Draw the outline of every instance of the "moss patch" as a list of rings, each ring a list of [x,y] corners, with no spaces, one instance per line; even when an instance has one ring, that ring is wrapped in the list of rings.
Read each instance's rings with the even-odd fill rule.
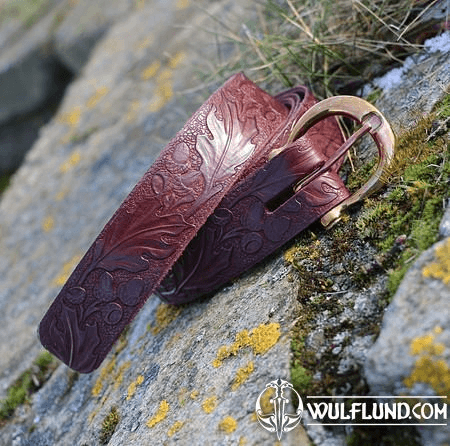
[[[104,445],[108,444],[108,443],[112,436],[120,420],[119,413],[117,407],[113,406],[108,414],[104,419],[102,423],[101,431],[99,436],[100,444]]]
[[[8,188],[12,177],[12,173],[6,173],[0,176],[0,196],[1,198],[1,194]]]
[[[12,416],[17,406],[30,402],[31,395],[41,388],[51,375],[56,368],[58,364],[57,360],[48,352],[44,351],[36,358],[31,367],[22,373],[19,377],[10,387],[7,391],[7,397],[0,401],[0,424]]]
[[[448,184],[450,180],[450,147],[444,133],[440,131],[450,113],[450,95],[447,95],[431,114],[418,120],[411,130],[405,131],[398,139],[394,163],[384,179],[385,185],[376,195],[350,210],[345,223],[340,223],[327,232],[317,226],[313,226],[298,237],[294,246],[286,252],[285,257],[298,271],[302,284],[298,294],[299,309],[297,322],[293,331],[291,373],[291,379],[298,392],[312,395],[329,394],[346,381],[352,385],[354,393],[363,394],[368,390],[360,382],[360,373],[340,376],[336,373],[338,362],[331,349],[326,351],[318,359],[315,350],[305,347],[305,339],[315,329],[317,317],[326,313],[328,318],[338,318],[344,309],[334,285],[335,278],[344,276],[349,285],[343,289],[360,290],[367,289],[380,277],[388,277],[379,310],[364,327],[355,325],[351,319],[339,327],[325,329],[324,338],[330,341],[337,334],[348,330],[359,335],[378,335],[383,307],[387,305],[413,261],[425,250],[438,240],[438,229],[444,210],[444,204],[449,197]],[[445,244],[436,253],[437,261],[424,270],[424,275],[444,279],[449,275],[447,266],[450,247]],[[347,182],[352,190],[360,187],[371,174],[375,163],[371,162],[350,176]],[[352,250],[358,253],[357,246],[369,246],[373,253],[370,261],[355,261],[349,254]],[[434,365],[443,371],[442,364],[435,361]],[[342,269],[342,276],[336,274],[338,267]]]

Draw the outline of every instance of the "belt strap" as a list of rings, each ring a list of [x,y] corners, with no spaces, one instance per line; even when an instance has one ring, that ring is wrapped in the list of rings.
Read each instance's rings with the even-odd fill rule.
[[[42,320],[39,329],[40,340],[44,346],[73,369],[87,374],[99,366],[124,328],[128,325],[151,294],[155,292],[169,302],[178,304],[192,300],[214,289],[256,263],[314,221],[352,199],[337,173],[346,147],[338,151],[344,141],[336,120],[332,117],[322,120],[304,136],[295,140],[292,134],[302,132],[316,121],[316,115],[308,114],[317,102],[306,88],[298,87],[273,98],[241,74],[236,74],[205,102],[170,142],[106,225],[71,275]],[[369,132],[376,132],[387,125],[381,116],[377,115],[362,126]],[[368,109],[353,111],[349,115],[362,122]],[[325,114],[345,114],[333,102]],[[302,128],[298,128],[300,117],[306,117]]]

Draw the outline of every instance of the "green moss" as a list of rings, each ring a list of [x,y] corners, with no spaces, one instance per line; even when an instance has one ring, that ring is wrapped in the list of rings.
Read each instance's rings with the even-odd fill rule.
[[[107,416],[103,419],[100,435],[99,437],[100,443],[104,445],[108,443],[112,436],[120,420],[120,416],[117,407],[113,406]]]
[[[438,228],[444,212],[443,204],[448,197],[448,183],[450,178],[449,146],[447,140],[438,136],[430,139],[431,130],[438,117],[450,115],[450,95],[447,95],[437,107],[434,113],[419,120],[412,129],[402,134],[398,141],[394,163],[385,179],[387,185],[383,195],[379,195],[365,202],[364,210],[360,214],[356,222],[359,236],[367,240],[379,249],[383,262],[382,266],[389,270],[388,297],[394,294],[414,259],[438,240]]]
[[[3,400],[0,401],[0,422],[4,421],[11,417],[18,406],[28,402],[31,395],[41,387],[56,367],[57,363],[54,357],[46,351],[44,351],[36,358],[31,367],[22,373],[19,377],[10,387],[7,391],[7,397]]]
[[[11,177],[12,177],[12,173],[6,173],[0,176],[0,195],[7,189],[10,183]]]
[[[382,89],[378,88],[375,89],[369,93],[365,99],[367,101],[373,104],[375,104],[377,100],[381,97],[383,93]]]
[[[304,341],[310,332],[316,328],[315,323],[317,316],[327,311],[329,318],[337,317],[343,310],[343,306],[333,292],[332,284],[322,264],[342,264],[347,278],[352,281],[352,289],[367,289],[380,274],[388,274],[388,282],[385,294],[381,296],[379,319],[375,316],[370,324],[363,326],[352,326],[350,321],[325,331],[324,338],[329,340],[344,330],[357,330],[359,335],[377,335],[383,307],[395,293],[404,276],[420,253],[437,241],[438,229],[444,211],[443,204],[448,197],[448,184],[450,180],[450,152],[448,142],[440,136],[429,138],[431,126],[441,109],[450,114],[448,95],[442,105],[436,108],[435,114],[423,118],[409,131],[402,134],[396,149],[398,155],[382,189],[359,207],[352,208],[344,223],[339,223],[325,235],[323,231],[318,239],[317,234],[320,230],[317,226],[302,233],[297,239],[295,245],[286,252],[285,257],[298,271],[302,285],[299,290],[298,300],[299,306],[297,321],[292,333],[292,344],[291,379],[298,391],[311,395],[327,395],[346,383],[350,383],[355,392],[362,395],[367,389],[362,386],[359,373],[342,376],[336,375],[340,355],[332,354],[332,346],[317,359],[315,352],[307,348]],[[348,255],[360,243],[369,244],[377,251],[373,264],[361,264]],[[375,161],[351,174],[348,181],[354,190],[360,187],[372,173]],[[367,434],[361,431],[355,438],[356,444],[364,444],[363,436]]]
[[[300,365],[296,365],[291,370],[291,377],[292,383],[296,389],[303,394],[307,393],[311,383],[312,379],[310,372]]]

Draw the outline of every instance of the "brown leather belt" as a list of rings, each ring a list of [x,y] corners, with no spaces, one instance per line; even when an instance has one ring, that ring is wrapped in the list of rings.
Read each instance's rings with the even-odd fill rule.
[[[169,143],[103,229],[72,274],[40,323],[39,336],[44,346],[73,369],[87,374],[99,366],[124,328],[134,317],[150,295],[155,293],[168,302],[176,304],[188,302],[215,289],[252,266],[318,219],[328,226],[338,218],[340,211],[378,187],[380,174],[392,158],[394,137],[387,122],[377,109],[359,98],[345,96],[331,98],[318,103],[306,88],[298,87],[273,97],[259,88],[241,73],[230,79],[206,101]],[[338,175],[344,155],[357,138],[366,133],[371,134],[379,149],[379,164],[375,173],[365,186],[352,196]],[[354,118],[362,127],[345,142],[336,118],[329,116],[338,114]]]

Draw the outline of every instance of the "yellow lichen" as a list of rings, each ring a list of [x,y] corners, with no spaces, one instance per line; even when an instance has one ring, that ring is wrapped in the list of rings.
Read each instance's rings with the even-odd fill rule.
[[[44,220],[42,224],[42,229],[44,232],[48,232],[52,230],[54,226],[54,218],[51,216],[47,216]]]
[[[94,419],[97,415],[99,411],[99,408],[98,408],[94,410],[88,415],[88,424],[91,424]]]
[[[247,443],[247,439],[244,437],[240,437],[238,446],[245,446]]]
[[[176,433],[183,427],[184,423],[185,422],[180,421],[176,421],[170,428],[167,435],[170,437],[171,437]]]
[[[136,391],[137,387],[143,383],[144,379],[143,375],[138,375],[138,376],[136,379],[136,380],[129,384],[127,391],[127,395],[126,399],[129,400],[133,397]]]
[[[280,336],[280,325],[277,323],[272,323],[268,324],[262,324],[255,328],[250,332],[247,330],[243,330],[236,335],[235,341],[230,347],[224,346],[220,347],[216,355],[216,358],[213,362],[213,366],[217,368],[222,365],[222,361],[228,357],[237,354],[239,350],[246,347],[250,347],[253,351],[254,354],[263,354],[276,344]]]
[[[439,245],[436,249],[435,254],[437,261],[430,264],[424,267],[422,271],[424,277],[431,278],[439,279],[443,281],[445,285],[450,285],[450,237],[444,243]]]
[[[157,424],[166,418],[167,414],[169,410],[170,406],[166,400],[162,400],[164,401],[161,401],[158,409],[155,415],[146,422],[147,427],[152,428]]]
[[[275,389],[271,387],[270,387],[263,393],[260,399],[260,406],[263,413],[269,413],[273,411],[273,406],[272,399],[275,394]]]
[[[270,324],[262,324],[251,331],[251,346],[255,354],[262,354],[266,353],[269,349],[275,345],[281,335],[279,330],[280,326],[278,323],[272,323]]]
[[[60,122],[67,124],[71,127],[74,128],[77,126],[80,120],[81,116],[81,106],[77,106],[67,113],[61,115],[59,119]]]
[[[109,92],[109,88],[105,86],[104,86],[97,88],[95,92],[88,100],[86,104],[87,108],[92,108],[96,106],[99,101]]]
[[[152,35],[148,35],[147,37],[137,43],[136,47],[136,50],[141,50],[145,49],[151,45],[154,41],[154,36]]]
[[[161,62],[159,60],[155,60],[142,71],[141,75],[141,79],[143,80],[147,80],[155,76],[161,66]]]
[[[155,320],[155,326],[149,326],[151,333],[155,335],[168,326],[171,322],[175,320],[182,311],[182,307],[161,303],[158,307],[156,311]]]
[[[159,72],[157,77],[156,82],[157,83],[153,99],[150,102],[149,107],[149,111],[154,112],[158,111],[171,99],[173,95],[172,74],[172,69],[166,68]]]
[[[248,379],[249,375],[254,371],[254,365],[253,361],[250,361],[245,367],[239,368],[237,372],[232,385],[231,388],[234,391],[241,386],[240,385]]]
[[[114,389],[117,390],[120,386],[122,384],[125,371],[131,366],[131,361],[127,361],[120,366],[114,378]]]
[[[202,406],[203,411],[208,414],[212,413],[215,409],[217,406],[217,397],[215,396],[213,396],[203,401]]]
[[[181,51],[177,53],[170,59],[168,64],[171,69],[173,69],[177,68],[182,61],[185,60],[186,56],[186,54],[182,51]]]
[[[175,7],[179,10],[187,8],[190,4],[190,0],[177,0]]]
[[[66,188],[63,189],[59,191],[55,197],[55,200],[58,201],[62,201],[66,196],[70,190],[70,189],[66,187]]]
[[[192,399],[196,399],[198,397],[199,393],[199,391],[197,390],[193,390],[190,395],[191,400]]]
[[[237,422],[233,417],[229,416],[226,416],[219,424],[219,429],[227,434],[230,434],[236,430],[237,426]]]
[[[151,101],[148,108],[149,112],[157,112],[171,99],[173,95],[173,91],[172,84],[169,80],[157,86],[155,93],[155,95]]]
[[[96,397],[100,394],[103,388],[104,382],[108,376],[112,373],[116,365],[116,363],[115,358],[112,358],[100,371],[100,373],[91,391],[92,395]]]
[[[60,165],[60,171],[61,173],[65,173],[67,172],[78,164],[81,160],[81,156],[79,152],[80,151],[74,151],[66,161]]]
[[[411,355],[418,355],[421,353],[426,353],[434,355],[442,355],[446,347],[441,343],[434,343],[434,335],[430,333],[425,335],[422,337],[418,337],[414,339],[411,343],[410,350]]]
[[[138,113],[141,106],[141,104],[139,100],[134,100],[129,104],[126,118],[127,122],[129,122],[133,121],[136,117]]]
[[[169,68],[163,68],[158,75],[156,80],[159,85],[162,85],[171,80],[173,76],[173,71]]]
[[[135,0],[135,8],[138,9],[142,9],[145,5],[145,0]]]
[[[412,372],[409,377],[405,378],[404,382],[406,386],[411,387],[418,382],[428,384],[435,390],[437,394],[445,396],[450,396],[450,369],[445,360],[443,359],[436,359],[429,355],[425,355],[417,359]]]
[[[413,339],[411,343],[410,350],[411,355],[418,356],[411,374],[403,380],[406,386],[411,387],[418,382],[429,384],[435,391],[439,395],[446,396],[450,396],[450,367],[442,356],[445,350],[444,344],[435,341],[435,337],[431,332],[423,336]],[[442,328],[438,326],[432,331],[437,334],[442,333]]]
[[[251,421],[255,422],[259,419],[258,418],[256,414],[256,412],[253,412],[250,418],[251,418]]]
[[[77,254],[70,260],[63,265],[62,270],[58,276],[53,280],[52,284],[55,286],[62,286],[65,284],[73,270],[80,261],[82,256],[78,254]]]

